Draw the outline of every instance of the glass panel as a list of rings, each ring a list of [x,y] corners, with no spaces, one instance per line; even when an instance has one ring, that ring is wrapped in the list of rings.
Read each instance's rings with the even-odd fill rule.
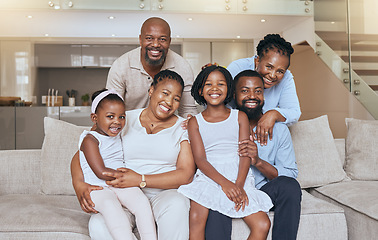
[[[350,89],[349,72],[349,67],[348,63],[344,62],[342,58],[331,49],[332,48],[325,43],[320,37],[316,35],[316,51],[318,55],[333,72],[341,81],[343,81],[344,86],[348,88],[349,91]]]
[[[314,3],[314,10],[315,30],[317,35],[346,62],[348,62],[349,57],[348,52],[348,37],[347,14],[347,0],[315,0]]]
[[[378,110],[377,106],[378,102],[378,94],[373,90],[378,90],[378,24],[377,26],[378,16],[376,12],[378,8],[378,1],[374,0],[349,0],[350,6],[350,27],[351,59],[351,66],[353,70],[352,74],[351,89],[354,94],[376,119],[378,118]]]
[[[362,103],[372,116],[376,119],[378,119],[378,109],[377,105],[378,101],[378,94],[374,91],[372,89],[369,85],[362,80],[361,80],[360,76],[356,74],[353,70],[351,75],[353,80],[352,87],[352,92],[358,100]]]

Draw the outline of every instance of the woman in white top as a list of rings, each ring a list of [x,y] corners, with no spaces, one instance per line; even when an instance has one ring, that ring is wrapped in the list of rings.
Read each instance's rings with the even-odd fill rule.
[[[126,125],[122,134],[123,145],[126,168],[121,168],[115,173],[107,173],[106,175],[115,179],[107,182],[108,185],[119,188],[132,187],[140,187],[149,198],[157,225],[158,239],[188,239],[189,233],[189,200],[175,190],[180,186],[191,182],[195,170],[195,166],[186,131],[181,128],[181,124],[184,119],[175,115],[174,112],[178,109],[184,84],[182,78],[176,73],[169,70],[164,70],[157,74],[149,91],[150,101],[147,109],[134,110],[126,112]],[[83,210],[87,212],[96,212],[90,197],[90,192],[102,188],[87,184],[83,181],[83,177],[78,158],[74,156],[71,166],[73,184],[79,201]],[[92,239],[111,239],[100,214],[96,214],[91,217],[89,226]],[[130,222],[131,228],[134,223]]]

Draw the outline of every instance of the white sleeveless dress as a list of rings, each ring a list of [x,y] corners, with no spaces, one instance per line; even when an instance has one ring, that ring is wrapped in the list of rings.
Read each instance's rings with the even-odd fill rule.
[[[114,137],[102,135],[95,131],[88,131],[84,130],[80,137],[79,142],[79,149],[81,145],[83,140],[87,134],[91,134],[93,136],[97,139],[99,143],[98,147],[99,147],[100,154],[104,162],[105,167],[109,168],[114,169],[125,167],[125,162],[123,153],[122,142],[120,134]],[[80,163],[83,173],[85,182],[92,185],[103,186],[108,186],[104,180],[98,178],[93,171],[89,165],[87,161],[83,152],[79,150],[80,157]]]
[[[250,215],[259,211],[268,212],[273,205],[269,196],[265,193],[255,188],[255,184],[251,169],[249,169],[245,183],[244,188],[249,200],[249,205],[245,207],[244,211],[240,210],[236,212],[234,202],[231,201],[222,190],[221,186],[205,175],[198,169],[191,184],[184,185],[179,187],[178,191],[190,199],[209,209],[211,209],[233,218],[241,218]],[[239,138],[238,110],[231,109],[231,113],[227,119],[223,121],[214,123],[207,122],[200,113],[195,116],[199,126],[199,129],[205,149],[207,161],[221,174],[229,180],[235,182],[237,178],[239,166],[238,146]]]

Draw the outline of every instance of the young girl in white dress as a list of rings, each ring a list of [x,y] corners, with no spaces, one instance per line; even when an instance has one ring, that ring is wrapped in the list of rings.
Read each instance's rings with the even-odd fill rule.
[[[135,215],[137,227],[142,240],[157,240],[155,223],[149,201],[139,187],[123,188],[116,188],[108,186],[105,181],[115,179],[104,175],[103,172],[115,172],[117,168],[125,167],[124,157],[121,138],[119,134],[125,125],[125,105],[122,97],[114,91],[105,89],[95,92],[92,97],[91,118],[95,125],[95,131],[85,131],[81,134],[79,143],[80,153],[80,163],[84,176],[84,181],[92,185],[103,186],[102,190],[91,191],[90,195],[95,205],[95,209],[103,215],[106,224],[114,240],[122,239],[129,240],[134,239],[134,235],[131,230],[128,224],[128,217],[122,207],[126,207],[131,213]]]
[[[205,239],[205,226],[209,210],[211,209],[233,218],[242,218],[250,228],[251,232],[248,239],[266,239],[271,225],[267,213],[273,205],[268,195],[255,188],[254,178],[250,169],[250,159],[245,157],[238,157],[238,142],[249,138],[249,122],[245,113],[237,110],[227,108],[226,105],[233,97],[232,78],[229,72],[221,66],[212,65],[203,69],[196,78],[192,88],[191,93],[197,103],[207,106],[205,110],[189,120],[188,125],[188,132],[194,159],[198,169],[192,182],[179,188],[179,192],[191,199],[190,212],[190,239],[196,240]]]

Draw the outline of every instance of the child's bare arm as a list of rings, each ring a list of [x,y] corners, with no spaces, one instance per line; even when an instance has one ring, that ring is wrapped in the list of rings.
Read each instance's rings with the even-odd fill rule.
[[[102,179],[103,180],[112,180],[115,178],[107,176],[106,176],[102,173],[107,172],[116,172],[116,170],[108,168],[105,167],[103,160],[99,151],[99,146],[98,148],[99,142],[93,135],[89,134],[83,139],[82,145],[81,143],[80,149],[84,154],[87,161],[92,170],[98,178]]]
[[[241,190],[241,193],[242,191],[240,198],[243,200],[236,206],[236,210],[240,209],[244,210],[245,206],[249,205],[249,200],[247,195],[244,189],[245,180],[249,170],[250,164],[250,158],[246,157],[241,157],[240,155],[239,159],[239,163],[238,176],[235,183]],[[249,121],[245,113],[240,111],[239,112],[238,120],[239,122],[239,141],[246,140],[244,139],[249,139]]]
[[[249,170],[251,161],[250,158],[246,157],[239,157],[239,167],[238,176],[236,182],[237,185],[243,188],[247,174]],[[246,114],[244,112],[240,111],[239,110],[239,115],[238,119],[239,123],[239,142],[245,140],[249,139],[249,121]]]
[[[202,139],[199,130],[198,124],[196,118],[192,117],[188,123],[188,132],[194,160],[198,168],[207,176],[220,185],[227,196],[231,201],[236,202],[241,202],[240,195],[240,190],[234,183],[230,181],[217,171],[207,160],[205,151]]]

